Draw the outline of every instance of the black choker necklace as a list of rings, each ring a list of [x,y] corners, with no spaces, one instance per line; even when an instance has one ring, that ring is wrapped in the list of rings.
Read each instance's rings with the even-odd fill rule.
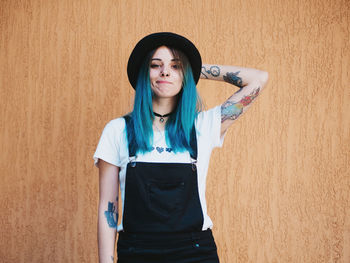
[[[159,120],[162,124],[164,122],[164,118],[169,116],[173,113],[171,111],[170,113],[163,115],[161,115],[155,112],[153,112],[155,116],[160,117],[160,120]]]

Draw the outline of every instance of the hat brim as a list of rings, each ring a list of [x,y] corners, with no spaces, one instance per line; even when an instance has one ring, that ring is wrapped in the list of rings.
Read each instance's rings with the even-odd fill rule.
[[[134,89],[136,89],[137,80],[140,68],[147,54],[153,50],[161,46],[165,46],[172,47],[176,49],[181,50],[187,57],[191,65],[194,80],[197,85],[200,77],[202,62],[200,54],[198,50],[193,43],[186,38],[177,34],[169,32],[160,32],[151,34],[145,37],[138,42],[132,52],[129,58],[127,68],[127,72],[129,81]]]

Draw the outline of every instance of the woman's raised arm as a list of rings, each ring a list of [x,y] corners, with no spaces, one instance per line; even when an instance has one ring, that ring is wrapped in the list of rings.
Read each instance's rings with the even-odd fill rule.
[[[99,197],[98,220],[98,239],[99,261],[101,263],[113,263],[114,261],[115,242],[116,238],[116,232],[118,220],[118,204],[119,182],[119,167],[108,163],[100,159],[99,159],[98,163],[99,173]]]
[[[209,79],[213,80],[224,81],[236,86],[240,89],[227,99],[221,106],[221,135],[223,135],[231,124],[243,113],[248,109],[250,105],[259,94],[268,81],[268,74],[267,72],[255,69],[232,66],[216,65],[202,64],[201,79]]]

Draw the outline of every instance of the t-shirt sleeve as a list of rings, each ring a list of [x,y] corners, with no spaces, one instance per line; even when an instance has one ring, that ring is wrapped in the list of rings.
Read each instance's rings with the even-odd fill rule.
[[[110,121],[111,122],[107,123],[103,131],[98,144],[95,152],[93,156],[95,166],[98,167],[98,163],[99,159],[101,159],[109,163],[119,167],[121,166],[120,149],[120,143],[125,124],[124,120],[121,118]]]
[[[221,106],[217,106],[207,111],[201,112],[198,119],[198,125],[201,132],[207,133],[207,138],[210,138],[211,146],[213,148],[218,147],[222,147],[224,139],[226,133],[221,136]]]

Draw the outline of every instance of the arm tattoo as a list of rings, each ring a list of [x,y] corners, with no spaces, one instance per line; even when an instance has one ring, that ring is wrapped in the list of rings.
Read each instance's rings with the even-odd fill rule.
[[[221,107],[221,122],[223,122],[228,119],[234,120],[238,118],[241,114],[243,111],[243,109],[242,104],[238,103],[234,103],[233,101],[226,101]]]
[[[108,202],[108,210],[104,212],[104,214],[106,218],[107,222],[109,226],[109,227],[113,228],[117,228],[118,216],[118,212],[117,214],[116,209],[113,203],[112,202]]]
[[[249,95],[245,96],[238,102],[236,102],[229,100],[222,104],[221,109],[221,122],[223,122],[228,119],[233,120],[237,119],[242,113],[243,112],[243,108],[247,106],[258,96],[260,91],[260,87],[259,86],[256,90],[252,91]]]
[[[232,72],[227,72],[226,75],[223,76],[224,81],[234,85],[240,88],[243,88],[243,85],[242,78],[238,77],[238,75],[240,71],[238,71],[234,73]]]
[[[208,71],[205,67],[206,66],[202,66],[202,69],[201,74],[203,74],[207,80],[208,78],[208,74],[213,76],[214,77],[218,77],[220,74],[220,68],[218,66],[214,65],[213,66],[212,65]]]
[[[112,262],[114,262],[114,257],[112,255],[111,258]]]

